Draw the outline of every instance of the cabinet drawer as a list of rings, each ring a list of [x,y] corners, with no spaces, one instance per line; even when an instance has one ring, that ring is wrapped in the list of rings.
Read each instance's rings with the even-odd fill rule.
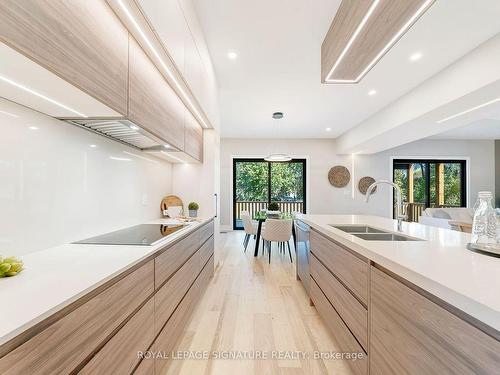
[[[79,88],[123,115],[127,115],[128,37],[128,32],[105,1],[99,0],[74,1],[58,0],[43,1],[35,0],[5,0],[0,2],[0,33],[2,41],[73,85]]]
[[[208,223],[204,225],[200,228],[198,230],[200,238],[200,243],[201,243],[205,242],[208,238],[214,234],[214,224],[213,220]]]
[[[182,334],[199,300],[206,288],[213,273],[214,264],[212,256],[192,286],[168,321],[163,329],[156,339],[151,349],[154,352],[162,351],[168,353],[174,349],[179,338]],[[155,374],[159,375],[164,373],[169,363],[167,359],[158,358],[155,362]]]
[[[167,283],[158,290],[154,297],[155,305],[155,334],[159,332],[188,290],[213,253],[213,240],[210,239],[179,269]]]
[[[366,375],[368,368],[368,358],[361,347],[342,320],[323,293],[314,280],[315,279],[311,279],[311,292],[310,296],[323,320],[332,333],[336,343],[339,345],[339,348],[334,348],[338,351],[357,353],[362,353],[363,357],[362,359],[350,360],[349,364],[356,375]]]
[[[455,374],[498,374],[500,366],[500,342],[445,309],[377,268],[371,267],[370,327],[370,354],[371,358],[370,373],[375,375],[398,374],[426,374],[430,375]]]
[[[361,303],[337,280],[335,276],[328,271],[314,255],[312,255],[310,267],[311,275],[317,284],[321,289],[335,309],[357,339],[366,352],[368,348],[367,337],[368,333],[367,329],[368,319],[368,315],[367,311]]]
[[[0,359],[0,373],[4,375],[11,374],[52,374],[69,373],[79,365],[153,292],[154,281],[153,261],[150,261],[114,284],[68,314],[49,326],[43,331]]]
[[[79,373],[82,374],[130,374],[140,360],[138,356],[139,351],[145,352],[154,339],[154,300],[151,298],[92,359]]]
[[[159,287],[179,269],[191,256],[200,246],[198,231],[194,231],[185,238],[165,250],[162,254],[155,258],[155,288]]]
[[[310,238],[311,248],[311,252],[334,274],[367,306],[368,284],[368,279],[369,265],[367,260],[363,260],[352,254],[347,250],[321,235],[315,231],[311,231]]]

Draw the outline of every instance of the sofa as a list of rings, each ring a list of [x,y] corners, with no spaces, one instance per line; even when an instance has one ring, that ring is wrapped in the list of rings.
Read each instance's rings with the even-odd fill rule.
[[[457,229],[450,225],[449,222],[450,220],[455,221],[466,223],[472,223],[473,219],[473,210],[470,208],[456,207],[451,208],[428,208],[423,211],[419,219],[419,223],[426,225],[440,227],[450,229]]]

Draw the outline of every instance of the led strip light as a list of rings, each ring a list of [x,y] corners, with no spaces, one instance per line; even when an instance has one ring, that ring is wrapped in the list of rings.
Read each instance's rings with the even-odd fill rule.
[[[170,69],[163,60],[160,55],[156,50],[151,42],[145,34],[138,23],[123,2],[123,0],[118,0],[118,3],[130,21],[134,26],[143,39],[162,66],[167,73],[169,77],[174,83],[182,95],[198,118],[202,124],[204,128],[209,128],[205,121],[188,95],[175,77]]]
[[[363,77],[378,61],[397,41],[411,26],[420,16],[434,0],[426,0],[422,5],[402,27],[375,57],[354,80],[332,79],[330,78],[333,73],[340,63],[365,25],[377,6],[380,2],[380,0],[375,0],[353,34],[342,52],[330,71],[325,80],[325,82],[332,83],[358,83]]]
[[[71,112],[72,112],[80,117],[86,118],[89,117],[61,103],[42,94],[12,80],[4,76],[0,75],[0,80],[1,80],[12,85],[29,93],[45,100],[62,108]]]
[[[498,98],[487,102],[474,107],[468,109],[437,121],[439,124],[455,118],[474,111],[490,105],[495,103],[500,102],[500,98]]]

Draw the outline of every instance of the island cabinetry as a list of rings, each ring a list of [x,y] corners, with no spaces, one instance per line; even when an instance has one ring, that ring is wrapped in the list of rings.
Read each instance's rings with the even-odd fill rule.
[[[310,241],[311,253],[325,265],[342,283],[348,289],[366,306],[368,299],[368,281],[369,267],[368,260],[358,255],[351,250],[346,248],[327,238],[315,230],[311,230]]]
[[[463,374],[498,374],[500,367],[500,342],[492,337],[405,284],[404,280],[400,280],[377,268],[371,267],[370,332],[370,375],[406,374],[426,375]]]
[[[349,364],[355,375],[366,375],[368,370],[368,357],[362,348],[340,316],[334,308],[314,279],[311,279],[310,297],[323,320],[325,324],[332,333],[339,347],[334,349],[338,351],[354,353],[362,358],[354,360],[350,360]]]

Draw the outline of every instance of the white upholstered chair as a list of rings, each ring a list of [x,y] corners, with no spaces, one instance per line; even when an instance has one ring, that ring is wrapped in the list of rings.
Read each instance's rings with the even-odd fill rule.
[[[291,262],[293,262],[291,254],[290,245],[289,241],[292,235],[292,230],[293,220],[271,219],[267,219],[266,224],[263,230],[262,236],[264,240],[269,253],[269,262],[270,264],[271,254],[272,242],[277,242],[280,248],[284,249],[285,242],[288,246],[288,250]]]
[[[244,247],[244,251],[246,252],[249,240],[252,235],[255,239],[255,237],[257,233],[257,227],[255,223],[253,222],[249,212],[247,211],[241,211],[240,216],[242,220],[245,234],[245,237],[243,243]]]

